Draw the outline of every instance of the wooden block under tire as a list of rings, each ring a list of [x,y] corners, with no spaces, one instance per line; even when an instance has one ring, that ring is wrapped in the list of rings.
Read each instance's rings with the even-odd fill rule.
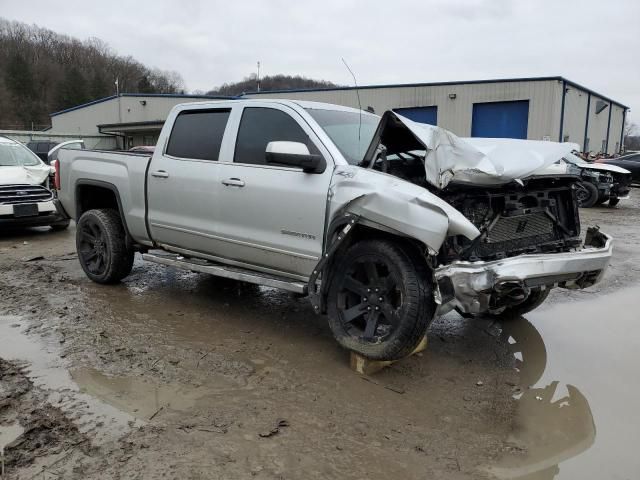
[[[360,374],[365,375],[371,375],[397,362],[398,360],[381,361],[368,359],[354,352],[350,352],[350,365],[351,369]],[[409,356],[410,356],[423,351],[427,348],[428,340],[426,334],[419,344]]]

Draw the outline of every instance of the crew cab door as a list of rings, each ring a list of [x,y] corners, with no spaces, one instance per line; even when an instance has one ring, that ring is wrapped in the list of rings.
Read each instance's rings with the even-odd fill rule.
[[[233,149],[232,145],[225,149],[225,135],[232,108],[217,108],[197,109],[189,107],[176,115],[164,149],[159,145],[151,160],[147,180],[148,225],[153,240],[162,246],[185,250],[209,253],[216,247],[212,244],[217,232],[217,217],[218,201],[216,197],[219,180],[217,165],[227,155],[231,157]],[[166,122],[171,122],[171,116]]]
[[[333,169],[333,162],[328,152],[299,113],[286,105],[267,104],[263,106],[243,106],[236,133],[234,159],[219,162],[218,199],[219,209],[217,215],[220,255],[226,258],[269,270],[302,276],[308,276],[319,260],[322,250],[328,192]],[[267,164],[265,152],[268,142],[283,141],[304,143],[311,153],[322,155],[327,164],[322,173],[305,173],[301,168]]]

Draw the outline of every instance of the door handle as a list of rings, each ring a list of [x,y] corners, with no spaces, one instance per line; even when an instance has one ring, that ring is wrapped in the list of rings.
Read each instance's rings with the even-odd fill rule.
[[[151,174],[153,177],[162,178],[168,178],[169,176],[169,175],[166,171],[162,170],[158,170],[151,173]]]
[[[238,178],[229,178],[222,181],[223,185],[228,186],[243,187],[245,186],[245,182]]]

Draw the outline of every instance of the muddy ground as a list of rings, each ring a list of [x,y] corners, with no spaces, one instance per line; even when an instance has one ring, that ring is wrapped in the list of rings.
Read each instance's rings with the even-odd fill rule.
[[[348,354],[336,346],[324,318],[315,315],[306,300],[278,291],[135,261],[134,273],[118,286],[102,286],[91,283],[82,272],[74,252],[74,228],[56,234],[43,228],[0,233],[0,448],[4,448],[6,478],[72,478],[287,479],[308,478],[387,479],[555,478],[578,478],[564,475],[598,446],[596,431],[604,428],[595,412],[602,406],[566,379],[565,396],[558,401],[556,375],[573,376],[571,360],[555,353],[572,349],[553,342],[568,335],[552,326],[599,309],[615,314],[638,296],[628,294],[607,305],[616,291],[637,286],[640,278],[640,202],[633,200],[613,209],[605,207],[582,211],[583,225],[598,224],[617,239],[611,269],[602,283],[583,292],[555,291],[541,309],[507,326],[488,319],[469,320],[452,313],[435,321],[430,329],[428,350],[367,378],[350,371]],[[575,346],[597,339],[602,318],[594,318],[586,332],[577,326]],[[635,478],[636,464],[612,459],[619,466],[615,478]],[[609,352],[599,345],[599,355],[614,358],[626,346],[618,344]],[[551,404],[552,413],[536,413],[535,406]],[[626,331],[618,341],[638,344]],[[595,399],[600,386],[588,385]],[[574,305],[592,305],[585,310]]]

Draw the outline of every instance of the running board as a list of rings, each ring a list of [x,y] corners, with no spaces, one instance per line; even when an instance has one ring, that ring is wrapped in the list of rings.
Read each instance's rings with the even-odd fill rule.
[[[151,262],[197,272],[205,273],[217,276],[285,290],[301,294],[307,294],[307,284],[300,281],[293,281],[286,278],[224,265],[211,262],[204,260],[184,257],[179,255],[167,254],[156,254],[146,253],[142,255],[143,260]]]

